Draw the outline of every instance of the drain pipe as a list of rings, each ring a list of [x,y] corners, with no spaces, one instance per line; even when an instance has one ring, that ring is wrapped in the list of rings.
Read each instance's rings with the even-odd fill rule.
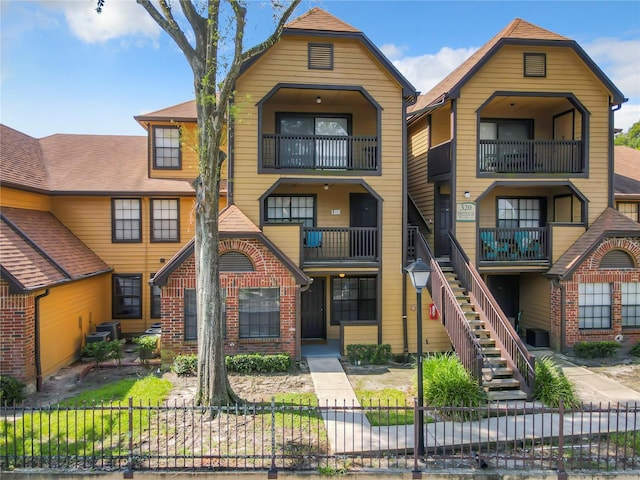
[[[40,350],[40,300],[50,294],[50,290],[46,288],[45,292],[39,295],[35,296],[34,321],[34,349],[36,373],[36,390],[41,392],[42,384],[42,370]]]
[[[565,329],[566,325],[566,315],[565,311],[566,295],[566,290],[564,285],[557,279],[553,279],[552,282],[553,285],[560,290],[561,297],[560,302],[560,352],[565,355],[566,351],[566,333]]]

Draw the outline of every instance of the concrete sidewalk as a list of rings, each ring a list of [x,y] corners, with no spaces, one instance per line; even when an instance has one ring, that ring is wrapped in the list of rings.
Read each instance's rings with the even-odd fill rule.
[[[620,411],[567,414],[562,418],[558,414],[545,412],[526,413],[541,405],[534,402],[518,402],[518,408],[524,409],[523,414],[488,418],[479,421],[463,422],[445,421],[425,424],[425,447],[430,449],[498,442],[517,442],[543,436],[547,438],[558,436],[561,430],[565,435],[591,434],[614,431],[632,431],[640,427],[640,394],[588,369],[574,365],[565,360],[561,367],[576,385],[578,391],[593,392],[594,400],[582,399],[587,402],[602,403],[604,408],[610,400],[612,408],[619,401]],[[413,425],[406,425],[383,427],[372,427],[362,409],[338,358],[306,357],[327,430],[328,438],[332,454],[347,453],[413,450],[415,435]],[[551,352],[536,352],[536,356],[551,354]]]

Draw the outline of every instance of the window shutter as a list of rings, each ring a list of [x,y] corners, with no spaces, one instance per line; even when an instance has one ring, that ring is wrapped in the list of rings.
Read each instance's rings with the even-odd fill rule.
[[[239,252],[228,252],[221,255],[219,261],[219,267],[221,272],[246,272],[255,270],[252,262],[247,256]]]
[[[546,77],[546,55],[538,53],[524,53],[524,77]]]
[[[310,43],[308,46],[308,69],[333,70],[333,44],[318,44]]]
[[[600,262],[599,269],[630,269],[635,268],[634,261],[632,257],[626,252],[621,250],[614,250],[604,255]]]

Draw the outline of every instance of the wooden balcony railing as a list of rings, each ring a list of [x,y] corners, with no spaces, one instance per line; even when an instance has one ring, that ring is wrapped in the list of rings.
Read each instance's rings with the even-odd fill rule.
[[[327,227],[315,228],[303,228],[303,235],[304,240],[303,249],[303,259],[304,263],[313,262],[353,261],[360,262],[378,262],[378,227]]]
[[[491,262],[495,261],[502,262],[522,261],[529,262],[549,262],[549,235],[547,226],[537,228],[479,228],[479,243],[478,258],[481,262],[486,261]]]
[[[428,156],[428,173],[427,171],[428,181],[439,175],[451,173],[451,141],[447,141],[429,149]]]
[[[349,170],[374,171],[379,169],[378,150],[378,140],[376,136],[332,136],[264,134],[262,138],[262,168],[289,169]]]
[[[480,140],[478,156],[479,171],[485,173],[517,173],[554,174],[576,174],[585,172],[585,166],[582,141],[560,140],[520,140],[516,141],[494,140]]]

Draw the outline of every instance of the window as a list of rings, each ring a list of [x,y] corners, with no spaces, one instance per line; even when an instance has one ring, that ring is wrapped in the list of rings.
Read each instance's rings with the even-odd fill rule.
[[[611,304],[610,283],[582,283],[578,285],[579,287],[579,329],[607,329],[611,328]]]
[[[333,44],[328,44],[308,43],[308,69],[333,70]]]
[[[315,196],[269,196],[266,200],[266,222],[277,223],[287,223],[298,222],[302,223],[304,227],[313,227],[315,223]]]
[[[544,222],[543,219],[546,216],[543,210],[544,206],[544,199],[536,198],[498,198],[497,208],[498,228],[533,228],[542,226]]]
[[[222,254],[219,258],[219,268],[220,272],[246,272],[255,271],[255,269],[251,259],[241,252],[230,251]]]
[[[112,242],[141,242],[141,203],[140,199],[112,199]]]
[[[542,53],[524,53],[523,64],[524,62],[524,77],[546,77],[546,54]]]
[[[177,199],[151,199],[151,240],[157,242],[179,242],[179,203]]]
[[[320,116],[300,114],[278,114],[279,154],[280,167],[326,168],[347,169],[349,160],[349,141],[351,118],[347,116]]]
[[[622,305],[622,326],[625,327],[640,328],[640,283],[636,282],[625,282],[621,283]]]
[[[150,298],[151,296],[150,314],[151,318],[161,318],[161,287],[153,284],[150,288],[151,293]]]
[[[375,277],[350,277],[346,278],[332,278],[332,298],[331,325],[338,325],[343,321],[374,321],[377,319],[376,314],[376,298],[377,282]]]
[[[239,288],[239,334],[240,338],[255,338],[280,337],[280,307],[279,288]]]
[[[154,127],[154,168],[161,169],[181,169],[180,137],[180,131],[178,127]]]
[[[626,216],[631,219],[637,222],[640,222],[640,203],[628,202],[618,202],[617,207],[618,211]]]
[[[188,288],[184,288],[184,340],[197,340],[198,323],[197,320],[197,300],[196,289]],[[221,292],[221,320],[223,328],[223,335],[226,339],[226,292],[223,288]]]
[[[113,291],[113,298],[112,313],[114,318],[119,318],[123,319],[127,318],[136,319],[142,318],[142,312],[141,308],[142,302],[141,294],[142,290],[142,276],[137,274],[131,274],[129,275],[115,275],[112,277]]]

